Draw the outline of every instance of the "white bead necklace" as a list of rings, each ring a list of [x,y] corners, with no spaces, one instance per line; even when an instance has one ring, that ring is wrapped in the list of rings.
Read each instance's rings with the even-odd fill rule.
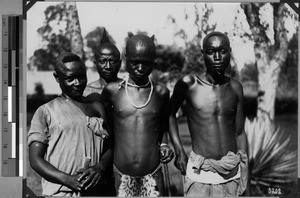
[[[138,88],[143,88],[148,86],[150,82],[150,78],[147,83],[144,85],[138,85],[130,83],[127,79],[127,84],[130,86]]]
[[[128,82],[128,78],[125,82],[125,91],[129,101],[131,105],[137,109],[140,109],[145,107],[146,106],[147,106],[151,99],[151,97],[153,93],[153,84],[151,80],[150,81],[150,77],[149,80],[147,84],[145,85],[140,86],[132,84]],[[148,85],[150,82],[151,88],[147,101],[146,100],[145,104],[141,105],[135,105],[131,99],[128,93],[128,83],[131,86],[141,88],[139,87],[144,87]]]

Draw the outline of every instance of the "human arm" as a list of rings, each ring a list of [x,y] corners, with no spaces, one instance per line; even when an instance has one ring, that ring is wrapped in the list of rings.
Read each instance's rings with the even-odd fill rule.
[[[111,135],[109,135],[109,137],[103,140],[104,144],[103,148],[105,148],[105,151],[101,151],[105,153],[103,153],[101,158],[99,162],[96,164],[80,171],[78,172],[81,172],[80,178],[79,176],[78,181],[82,183],[82,187],[86,190],[93,187],[99,182],[105,171],[107,166],[112,160],[112,148],[107,146],[108,142],[110,142],[109,145],[111,144]],[[107,117],[103,106],[102,103],[98,102],[93,102],[93,107],[101,118],[104,120],[102,126],[104,130],[109,131],[106,123],[107,119]]]
[[[106,170],[106,168],[108,165],[108,164],[112,163],[113,153],[112,149],[110,148],[108,148],[104,153],[102,157],[101,158],[99,163],[97,163],[93,166],[88,167],[86,170],[83,170],[78,179],[78,181],[82,183],[81,187],[85,189],[83,190],[87,190],[96,186],[99,181],[100,181],[101,177],[103,177]],[[110,142],[111,137],[110,137],[103,142],[110,144],[111,140]]]
[[[67,174],[59,170],[43,158],[47,149],[47,145],[43,143],[37,141],[33,141],[29,146],[29,161],[32,168],[42,177],[48,181],[66,186],[73,190],[77,191],[81,191],[82,189],[80,186],[80,182],[76,181],[79,175],[78,174],[72,175]]]
[[[170,100],[169,107],[169,113],[170,111],[169,120],[169,133],[175,152],[175,165],[181,172],[184,176],[186,173],[186,169],[188,158],[185,152],[179,135],[178,124],[176,114],[182,103],[185,99],[185,95],[188,88],[188,84],[185,82],[183,78],[181,78],[176,84],[174,88],[172,96]]]
[[[162,114],[162,130],[163,134],[162,135],[162,139],[160,144],[161,162],[164,163],[168,163],[173,159],[174,155],[174,153],[170,146],[168,144],[168,133],[167,135],[168,127],[168,121],[169,113],[168,109],[169,97],[169,91],[165,86],[165,90],[163,96],[164,100]]]
[[[236,124],[237,144],[238,150],[242,150],[242,151],[246,152],[247,156],[249,156],[248,149],[248,143],[247,136],[245,132],[244,127],[245,119],[243,111],[243,101],[244,97],[242,85],[238,82],[236,82],[236,84],[234,87],[238,97],[238,102],[236,115],[236,119],[235,124]],[[249,167],[247,171],[248,175],[247,187],[244,194],[246,195],[250,195],[250,176]],[[249,159],[247,162],[249,166]]]

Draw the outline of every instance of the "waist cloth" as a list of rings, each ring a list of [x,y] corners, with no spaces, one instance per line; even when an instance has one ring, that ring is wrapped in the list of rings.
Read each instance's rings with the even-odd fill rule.
[[[117,168],[114,164],[113,167],[115,178],[115,186],[118,198],[119,197],[151,197],[156,197],[161,196],[161,191],[160,193],[157,189],[157,184],[158,180],[162,175],[157,173],[162,170],[162,164],[160,163],[156,169],[151,173],[148,174],[144,176],[132,176],[121,173],[121,171],[117,169]]]
[[[239,183],[239,193],[242,194],[245,190],[247,186],[248,174],[248,160],[246,152],[240,150],[236,154],[230,151],[224,156],[220,160],[208,159],[191,151],[187,166],[186,176],[190,179],[197,182],[209,184],[219,184],[223,183],[240,178]]]

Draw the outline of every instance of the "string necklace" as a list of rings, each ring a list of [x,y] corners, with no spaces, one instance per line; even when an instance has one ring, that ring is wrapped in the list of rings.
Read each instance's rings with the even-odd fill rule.
[[[128,82],[128,77],[127,80],[125,82],[125,91],[129,101],[131,105],[137,109],[140,109],[145,107],[146,106],[147,106],[151,99],[151,97],[153,93],[153,84],[150,78],[149,79],[148,83],[145,85],[140,86],[132,84]],[[145,104],[141,105],[135,105],[133,102],[133,101],[130,97],[128,93],[128,85],[135,87],[139,87],[138,88],[147,86],[150,82],[151,88],[147,101],[146,100]]]
[[[130,83],[127,79],[127,84],[130,86],[138,88],[143,88],[148,86],[150,82],[150,78],[147,83],[144,85],[138,85]]]
[[[199,77],[198,76],[197,74],[196,76],[197,80],[199,83],[203,83],[210,86],[214,87],[218,87],[220,85],[218,84],[214,84],[207,82],[203,80]]]

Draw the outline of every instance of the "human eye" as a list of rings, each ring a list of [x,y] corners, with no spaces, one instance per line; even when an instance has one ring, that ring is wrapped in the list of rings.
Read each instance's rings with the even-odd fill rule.
[[[131,65],[135,65],[139,64],[139,62],[134,60],[132,60],[130,61]]]
[[[106,62],[106,60],[104,59],[100,59],[99,58],[98,63],[103,64],[107,63]]]
[[[220,53],[225,54],[229,51],[228,50],[224,48],[220,50]]]
[[[116,59],[111,59],[108,61],[112,64],[117,64],[118,62],[118,60]]]
[[[142,63],[144,64],[143,65],[147,66],[145,67],[150,67],[151,66],[153,62],[151,61],[146,61]]]
[[[204,52],[206,53],[204,54],[211,55],[215,52],[214,51],[213,49],[209,49]]]
[[[64,78],[63,80],[68,83],[71,83],[74,79],[75,78],[66,77],[68,78]]]

